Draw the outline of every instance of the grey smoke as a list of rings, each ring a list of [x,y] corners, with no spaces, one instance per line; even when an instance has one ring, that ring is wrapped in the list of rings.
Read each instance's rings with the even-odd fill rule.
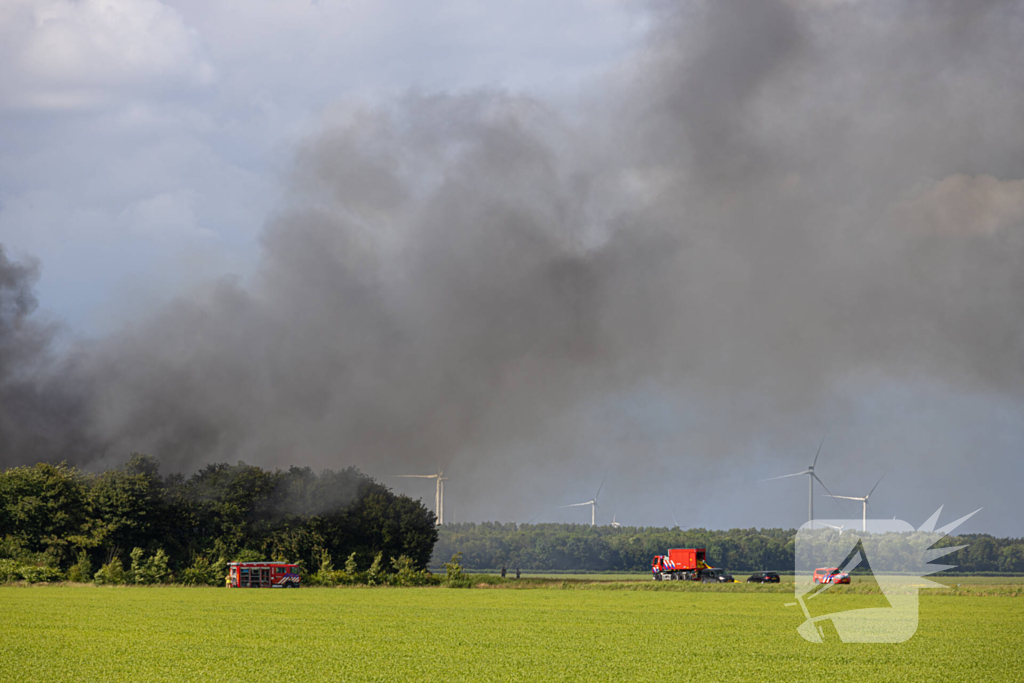
[[[672,396],[688,408],[690,454],[735,457],[755,441],[790,446],[821,405],[842,403],[849,382],[901,382],[1024,399],[1024,70],[1020,69],[1024,27],[1020,3],[738,1],[653,4],[650,41],[633,60],[595,86],[578,116],[566,116],[527,96],[487,90],[456,94],[411,94],[386,106],[346,109],[297,151],[287,201],[266,225],[260,268],[250,281],[225,280],[198,287],[107,339],[76,344],[66,355],[52,351],[55,329],[31,317],[34,268],[0,260],[0,395],[4,408],[1,461],[5,465],[61,458],[87,465],[117,461],[130,451],[152,451],[174,470],[239,459],[262,464],[358,465],[378,476],[457,463],[462,483],[460,508],[491,516],[524,510],[509,489],[530,490],[530,511],[576,476],[610,460],[587,451],[595,441],[618,439],[618,489],[639,491],[675,468],[673,457],[633,429],[585,435],[583,413],[629,414],[638,395]]]

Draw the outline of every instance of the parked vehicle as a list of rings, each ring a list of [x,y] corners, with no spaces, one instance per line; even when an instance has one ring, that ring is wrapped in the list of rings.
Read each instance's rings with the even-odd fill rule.
[[[652,561],[652,572],[654,580],[658,581],[667,580],[686,580],[693,581],[700,580],[700,572],[710,566],[706,564],[706,551],[702,548],[696,549],[669,549],[667,555],[656,555]]]
[[[839,571],[839,568],[816,568],[813,573],[813,584],[851,584],[850,574]]]
[[[229,571],[227,582],[228,587],[235,588],[299,588],[301,579],[299,573],[299,568],[297,564],[266,562],[228,562]]]
[[[709,568],[701,570],[700,574],[700,581],[703,583],[734,583],[736,582],[733,576],[725,572],[725,570],[716,568]]]
[[[714,568],[706,562],[706,550],[702,548],[691,548],[687,549],[669,549],[667,555],[656,555],[652,560],[652,569],[653,579],[657,581],[668,580],[680,580],[710,582],[734,582],[734,578],[723,570]]]
[[[780,577],[776,572],[761,571],[747,578],[747,583],[780,583]]]

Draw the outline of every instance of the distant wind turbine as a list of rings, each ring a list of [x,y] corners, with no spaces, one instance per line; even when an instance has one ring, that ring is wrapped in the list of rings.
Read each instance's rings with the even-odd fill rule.
[[[838,496],[829,495],[829,497],[843,499],[858,501],[862,502],[862,531],[866,533],[866,513],[868,506],[868,499],[885,475],[883,474],[866,496],[860,497]]]
[[[825,437],[823,436],[815,457],[813,462],[806,470],[796,473],[778,476],[760,481],[768,481],[797,476],[807,475],[809,487],[809,506],[808,511],[810,527],[813,528],[813,486],[816,479],[829,494],[831,493],[814,471]]]
[[[593,527],[596,522],[596,509],[598,506],[597,501],[599,494],[607,475],[605,475],[593,499],[585,502],[561,506],[563,508],[582,506],[591,506],[591,526]]]
[[[436,523],[439,526],[443,524],[443,500],[444,486],[443,482],[449,478],[443,477],[443,470],[439,468],[438,473],[429,475],[394,475],[399,478],[419,478],[436,479],[435,509]]]
[[[613,515],[613,519],[611,523],[612,528],[617,528],[621,527],[621,524],[616,521],[616,516],[618,515]]]

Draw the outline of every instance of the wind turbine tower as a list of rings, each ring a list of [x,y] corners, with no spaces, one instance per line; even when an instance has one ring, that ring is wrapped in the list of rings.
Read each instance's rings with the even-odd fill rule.
[[[596,522],[596,509],[598,506],[597,501],[599,494],[607,475],[605,475],[593,499],[585,502],[561,506],[563,508],[591,505],[591,526],[593,527]]]
[[[815,468],[824,440],[824,436],[820,444],[813,462],[806,470],[796,473],[778,476],[763,480],[761,481],[768,481],[797,476],[808,475],[808,491],[809,495],[808,506],[808,518],[811,528],[813,528],[813,488],[815,479],[831,496],[831,493],[815,472]]]

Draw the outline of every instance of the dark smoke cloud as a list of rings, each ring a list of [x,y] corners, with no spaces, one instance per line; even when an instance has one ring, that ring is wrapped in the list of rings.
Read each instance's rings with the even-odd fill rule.
[[[484,515],[533,509],[584,464],[594,464],[579,415],[609,402],[622,414],[637,395],[672,396],[688,406],[689,452],[734,456],[759,436],[785,445],[849,378],[941,384],[954,392],[996,392],[1019,400],[1024,389],[1024,100],[1020,52],[1024,34],[1019,3],[737,1],[654,5],[650,44],[588,96],[585,116],[567,120],[538,100],[504,93],[412,94],[388,106],[338,112],[297,153],[288,201],[266,225],[261,266],[251,282],[223,281],[199,289],[62,361],[44,360],[49,331],[30,320],[32,269],[2,260],[4,407],[3,464],[60,456],[84,463],[149,450],[177,470],[216,460],[361,466],[380,476],[458,463],[464,504]],[[628,489],[630,467],[661,477],[674,458],[633,433],[621,434],[620,489]],[[522,502],[508,491],[531,489],[538,478],[546,480]],[[516,452],[522,441],[542,448]]]

